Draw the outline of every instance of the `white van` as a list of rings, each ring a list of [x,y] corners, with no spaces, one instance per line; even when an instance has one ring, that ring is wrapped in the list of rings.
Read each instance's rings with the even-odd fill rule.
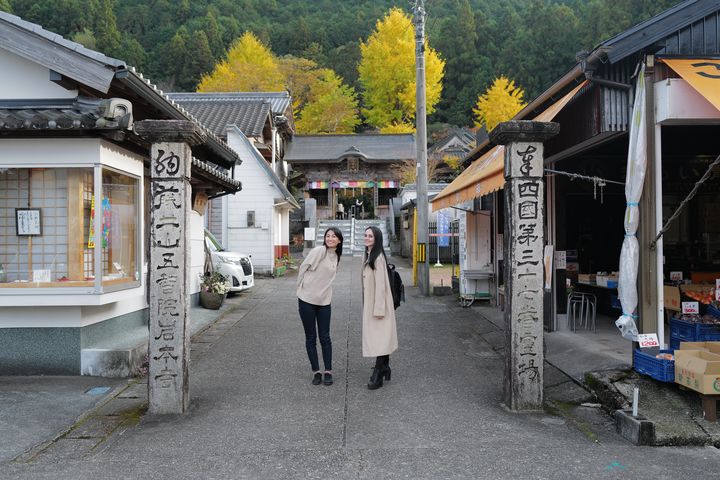
[[[205,242],[207,250],[210,252],[212,264],[218,271],[227,277],[231,285],[230,292],[239,292],[251,288],[254,284],[254,270],[251,259],[251,256],[240,253],[226,251],[220,243],[211,232],[205,229]]]

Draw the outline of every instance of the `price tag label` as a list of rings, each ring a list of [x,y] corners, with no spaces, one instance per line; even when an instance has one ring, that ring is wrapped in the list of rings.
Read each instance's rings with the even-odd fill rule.
[[[671,271],[670,274],[670,280],[673,281],[682,281],[683,279],[683,272],[681,271]]]
[[[716,279],[716,283],[715,298],[716,301],[720,301],[720,279]]]
[[[699,314],[699,302],[682,302],[682,314]]]
[[[659,347],[659,344],[657,334],[653,333],[649,334],[638,334],[638,342],[640,347],[642,348]]]

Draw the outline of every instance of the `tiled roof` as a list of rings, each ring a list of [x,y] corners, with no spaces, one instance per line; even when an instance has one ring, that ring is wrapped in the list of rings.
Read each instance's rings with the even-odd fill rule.
[[[165,94],[133,67],[127,66],[125,62],[84,47],[78,43],[70,41],[57,34],[44,29],[40,26],[5,12],[0,12],[0,36],[2,40],[1,48],[32,61],[79,83],[93,88],[103,93],[112,95],[119,93],[111,91],[117,83],[121,83],[122,96],[135,103],[139,101],[160,111],[159,119],[185,119],[197,122],[195,118],[184,109],[171,102]],[[237,161],[237,156],[222,140],[203,125],[198,123],[206,138],[199,154],[215,162],[230,166]],[[129,89],[134,97],[130,97],[125,88]]]
[[[179,103],[186,101],[200,101],[197,99],[202,99],[202,101],[212,101],[230,103],[238,101],[262,101],[270,103],[273,115],[284,115],[290,106],[291,98],[288,92],[222,92],[200,93],[172,93],[168,95]]]
[[[193,157],[192,160],[192,172],[194,177],[196,173],[204,172],[213,178],[213,180],[218,181],[228,186],[233,188],[233,190],[239,190],[241,186],[241,181],[233,179],[226,170],[219,168],[212,164],[205,162]]]
[[[226,126],[235,124],[247,137],[257,137],[262,135],[263,128],[270,117],[271,109],[271,104],[263,99],[242,99],[238,98],[232,99],[215,94],[193,93],[168,93],[168,97],[186,110],[215,134],[222,137],[226,135]]]
[[[127,129],[132,120],[132,113],[114,118],[104,118],[105,107],[109,100],[103,100],[80,97],[76,99],[45,101],[0,101],[0,131],[73,130],[108,130]]]
[[[346,156],[358,156],[372,162],[389,162],[416,158],[415,137],[411,134],[375,134],[371,135],[295,135],[286,148],[285,160],[292,163],[314,163],[339,161]]]

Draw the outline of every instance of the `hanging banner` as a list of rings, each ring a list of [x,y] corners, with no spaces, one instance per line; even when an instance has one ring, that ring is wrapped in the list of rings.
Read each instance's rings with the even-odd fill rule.
[[[103,249],[108,247],[108,241],[112,215],[111,205],[109,198],[104,197],[102,201],[102,247]],[[95,232],[94,227],[95,221],[95,208],[94,195],[91,201],[90,227],[89,229],[88,244],[87,248],[91,249],[95,247]]]
[[[437,243],[439,247],[449,247],[449,229],[450,219],[448,214],[444,211],[440,211],[437,215]]]

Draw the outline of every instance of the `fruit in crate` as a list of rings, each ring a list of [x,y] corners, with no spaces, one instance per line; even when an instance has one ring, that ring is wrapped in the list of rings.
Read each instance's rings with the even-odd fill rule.
[[[699,291],[687,291],[683,293],[690,298],[704,304],[711,304],[714,300],[714,292],[712,288]]]

